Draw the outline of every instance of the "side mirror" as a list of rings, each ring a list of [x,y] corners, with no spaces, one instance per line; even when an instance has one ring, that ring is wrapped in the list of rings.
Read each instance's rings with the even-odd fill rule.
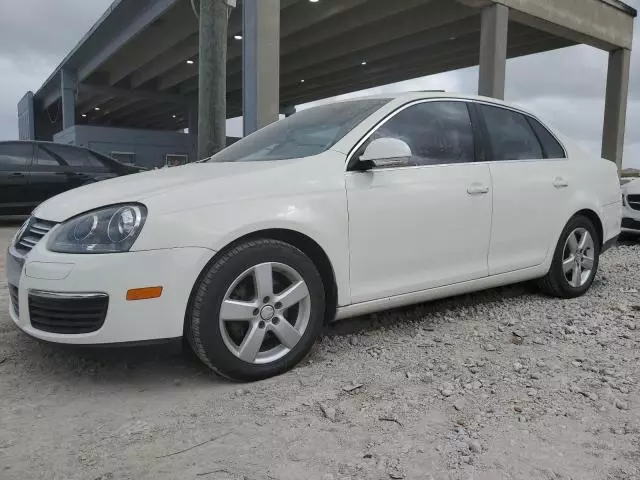
[[[359,159],[363,166],[383,168],[406,166],[410,165],[410,160],[413,155],[410,146],[404,141],[396,138],[387,137],[376,139],[370,142]]]

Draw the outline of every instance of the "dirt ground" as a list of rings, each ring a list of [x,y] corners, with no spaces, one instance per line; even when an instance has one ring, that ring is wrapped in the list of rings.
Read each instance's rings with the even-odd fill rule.
[[[583,298],[567,301],[546,298],[529,285],[513,286],[348,321],[332,326],[304,363],[286,375],[258,383],[234,384],[217,378],[190,356],[165,347],[85,350],[40,343],[17,331],[8,315],[8,296],[4,273],[0,271],[0,480],[60,479],[236,479],[241,480],[472,479],[621,480],[640,479],[640,369],[640,243],[627,242],[603,256],[600,272],[592,290]],[[0,247],[3,252],[15,226],[0,228]]]

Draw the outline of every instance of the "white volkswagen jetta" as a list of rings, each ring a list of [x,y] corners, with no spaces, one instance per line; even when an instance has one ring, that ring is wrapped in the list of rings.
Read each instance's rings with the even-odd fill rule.
[[[218,373],[234,379],[255,380],[280,373],[296,365],[312,347],[324,322],[510,283],[539,278],[544,291],[561,298],[582,295],[590,286],[597,271],[599,255],[620,234],[621,192],[615,164],[586,154],[526,112],[491,99],[432,93],[414,93],[334,103],[306,110],[264,128],[205,161],[176,168],[142,173],[90,185],[60,195],[39,206],[11,242],[6,263],[11,299],[11,317],[21,330],[46,341],[75,344],[104,344],[158,340],[185,336],[200,359]]]

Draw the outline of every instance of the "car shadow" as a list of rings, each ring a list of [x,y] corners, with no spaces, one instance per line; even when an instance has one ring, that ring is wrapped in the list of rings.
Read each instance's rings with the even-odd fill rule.
[[[6,359],[16,364],[17,373],[37,370],[41,381],[45,379],[47,383],[86,386],[86,384],[116,386],[123,390],[131,390],[144,391],[150,389],[157,390],[166,387],[197,387],[231,383],[215,374],[202,363],[189,348],[182,348],[180,341],[163,344],[130,346],[88,347],[49,343],[32,338],[21,332],[17,332],[18,351],[9,352]]]
[[[325,327],[324,336],[343,336],[379,330],[385,328],[392,328],[397,325],[410,321],[420,321],[422,327],[437,329],[437,325],[434,320],[448,314],[454,318],[459,310],[484,305],[502,303],[507,299],[520,297],[529,294],[540,294],[536,286],[531,282],[517,284],[431,301],[372,314],[334,322]]]

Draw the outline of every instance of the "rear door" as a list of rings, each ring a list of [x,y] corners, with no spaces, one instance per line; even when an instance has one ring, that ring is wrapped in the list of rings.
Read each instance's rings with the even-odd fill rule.
[[[572,190],[570,167],[563,148],[551,133],[535,119],[518,111],[502,107],[477,103],[475,107],[484,121],[486,146],[493,186],[493,207],[491,241],[489,252],[489,273],[493,275],[540,265],[544,261],[554,241],[554,236],[569,218],[568,205]]]
[[[33,144],[28,142],[5,142],[0,145],[0,216],[17,216],[28,215],[37,203],[33,197],[29,190],[29,169],[33,155]]]

